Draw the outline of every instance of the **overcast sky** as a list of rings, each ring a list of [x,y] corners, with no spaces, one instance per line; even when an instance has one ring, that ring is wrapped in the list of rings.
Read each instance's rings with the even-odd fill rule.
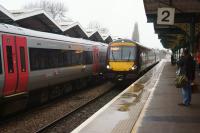
[[[156,34],[154,34],[153,25],[154,24],[147,24],[147,22],[143,5],[143,0],[53,0],[56,1],[61,1],[65,4],[68,9],[66,16],[69,16],[72,20],[77,21],[84,27],[88,26],[89,22],[93,21],[97,21],[98,22],[104,27],[108,28],[112,36],[118,36],[122,38],[131,38],[134,27],[134,23],[138,21],[140,36],[140,42],[145,46],[153,48],[162,48],[162,46],[159,40],[158,39]],[[0,0],[0,4],[7,9],[12,10],[21,9],[25,5],[31,2],[36,2],[40,0]]]

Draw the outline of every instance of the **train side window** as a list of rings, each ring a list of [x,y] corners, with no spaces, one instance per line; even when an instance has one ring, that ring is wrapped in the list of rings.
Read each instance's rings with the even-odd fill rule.
[[[21,70],[22,72],[26,72],[26,68],[25,55],[25,51],[24,47],[20,47],[20,54],[21,66]]]
[[[72,64],[72,51],[70,50],[65,52],[65,57],[67,60],[66,64],[67,66],[71,66]]]
[[[105,52],[101,52],[99,53],[100,63],[105,64],[106,57],[106,53]]]
[[[71,64],[71,53],[70,55],[71,52],[67,50],[61,50],[61,54],[60,57],[61,57],[63,61],[61,62],[63,62],[62,65],[63,67],[68,66],[72,65]]]
[[[86,65],[86,52],[84,50],[83,55],[83,64]]]
[[[45,56],[45,60],[50,61],[52,62],[48,64],[47,62],[46,66],[45,64],[46,68],[55,68],[59,66],[59,51],[55,49],[48,49],[46,50],[50,51],[51,55],[50,53],[51,56],[48,57],[49,54],[46,52],[47,54]]]
[[[0,74],[2,74],[2,64],[1,51],[1,46],[0,48]]]
[[[77,51],[72,51],[72,65],[79,65],[83,63],[83,56],[82,58],[83,54],[82,56],[82,51],[76,50]]]
[[[75,51],[71,51],[72,59],[72,65],[75,65],[77,62]]]
[[[79,54],[79,64],[84,64],[83,56],[83,52],[82,50]]]
[[[58,61],[57,67],[63,67],[64,65],[64,61],[63,58],[64,60],[62,50],[56,50]]]
[[[93,62],[92,51],[85,51],[86,64],[92,64]]]
[[[90,61],[89,59],[90,62],[88,63],[93,64],[93,52],[91,51],[90,50],[89,55]]]
[[[64,67],[78,64],[77,60],[74,60],[74,58],[72,63],[72,53],[74,53],[74,51],[69,50],[51,49],[34,48],[30,48],[29,50],[30,58],[30,66],[31,70],[37,70],[53,68],[60,67]],[[81,58],[77,58],[80,60],[81,60]],[[72,64],[73,63],[75,64]]]
[[[31,70],[37,70],[41,69],[41,64],[40,66],[41,63],[42,55],[39,54],[41,53],[39,47],[38,49],[36,48],[31,48],[30,47],[29,52],[30,56],[29,54],[30,60],[30,66]]]
[[[83,51],[85,52],[78,50],[69,50],[51,49],[34,48],[30,48],[29,50],[30,58],[30,66],[31,70],[38,70],[51,68],[62,67],[77,65],[86,64],[92,64],[92,51]]]
[[[12,50],[12,46],[6,46],[7,55],[8,67],[8,72],[10,73],[14,73],[13,62]]]

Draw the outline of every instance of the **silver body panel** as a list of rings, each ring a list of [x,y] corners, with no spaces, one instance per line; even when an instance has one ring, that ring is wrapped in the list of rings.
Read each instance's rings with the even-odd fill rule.
[[[63,68],[53,69],[49,69],[37,71],[33,71],[29,73],[29,77],[28,90],[31,91],[35,89],[43,88],[46,87],[55,85],[61,83],[85,77],[92,75],[92,65],[87,65],[85,70],[83,72],[83,65],[79,65],[81,66],[75,66]]]
[[[66,67],[57,68],[40,70],[32,71],[30,71],[30,62],[29,65],[29,76],[28,89],[29,91],[33,91],[33,90],[46,87],[55,85],[61,83],[85,77],[92,75],[93,70],[92,69],[92,65],[81,65]],[[31,48],[43,48],[54,49],[73,50],[81,50],[86,51],[84,50],[91,51],[92,51],[92,45],[85,45],[76,43],[72,43],[60,41],[44,39],[32,37],[28,37],[27,39],[28,49]],[[29,52],[28,50],[28,54],[29,56]]]

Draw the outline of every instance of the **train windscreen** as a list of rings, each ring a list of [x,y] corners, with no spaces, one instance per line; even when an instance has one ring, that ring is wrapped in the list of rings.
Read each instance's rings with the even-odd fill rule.
[[[120,46],[121,47],[115,46],[111,46],[113,47],[110,47],[109,55],[109,59],[115,61],[130,61],[135,60],[136,56],[136,47],[122,46],[124,47]]]

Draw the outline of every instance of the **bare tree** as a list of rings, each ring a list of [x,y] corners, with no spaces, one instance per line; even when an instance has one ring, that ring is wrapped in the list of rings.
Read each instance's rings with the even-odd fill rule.
[[[138,23],[135,23],[134,26],[134,28],[132,36],[132,40],[135,41],[139,42],[140,41],[139,34]]]
[[[91,29],[96,30],[100,29],[101,25],[96,21],[91,21],[88,25],[88,29]]]
[[[88,29],[97,30],[101,33],[104,34],[108,34],[109,32],[109,30],[105,27],[102,26],[99,22],[95,21],[91,21],[88,26]]]
[[[25,9],[38,8],[40,8],[46,11],[52,18],[56,20],[57,19],[63,19],[65,16],[65,14],[68,10],[66,6],[65,6],[63,2],[57,2],[46,0],[40,0],[39,2],[31,3],[28,4],[24,6]]]

